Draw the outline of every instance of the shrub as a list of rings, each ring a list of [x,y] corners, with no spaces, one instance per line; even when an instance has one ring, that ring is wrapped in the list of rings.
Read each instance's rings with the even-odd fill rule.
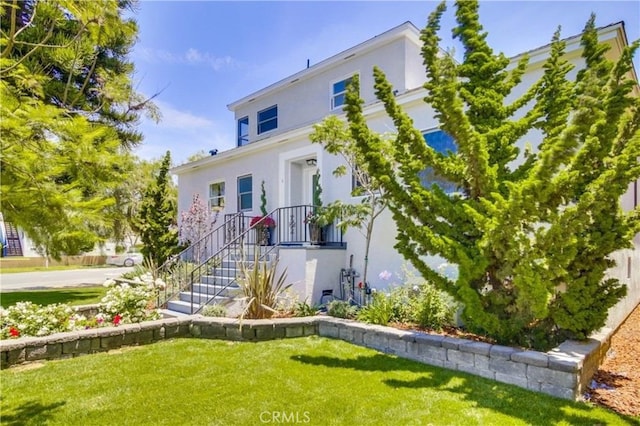
[[[121,277],[126,279],[133,280],[134,278],[151,272],[147,265],[146,261],[141,264],[136,264],[132,270],[128,272],[122,273]]]
[[[329,303],[327,307],[327,311],[328,315],[339,318],[355,318],[357,312],[357,308],[346,301],[338,300],[334,300]]]
[[[64,332],[84,329],[90,322],[84,316],[76,314],[74,309],[67,305],[63,304],[38,305],[31,302],[19,302],[5,310],[0,307],[0,337],[3,339],[27,336],[43,336],[59,332]]]
[[[413,304],[418,294],[419,287],[410,283],[399,286],[392,289],[390,295],[390,301],[392,313],[390,321],[404,323],[415,322],[414,308]]]
[[[30,302],[20,302],[6,309],[0,308],[0,339],[15,338],[30,336],[45,336],[53,333],[79,330],[88,328],[132,323],[161,318],[154,306],[158,290],[163,288],[164,284],[161,280],[153,280],[152,275],[147,274],[134,278],[135,284],[117,284],[112,280],[108,280],[103,284],[110,288],[98,307],[98,313],[93,319],[77,314],[73,308],[65,304],[37,305]]]
[[[305,301],[299,302],[296,305],[293,313],[295,317],[299,317],[312,316],[316,315],[318,311],[318,307],[314,305],[310,305],[305,299]]]
[[[285,285],[286,277],[286,270],[282,272],[279,276],[276,276],[277,265],[277,261],[269,263],[265,261],[255,261],[251,267],[244,266],[244,262],[241,263],[241,276],[238,281],[246,302],[246,307],[240,318],[257,319],[271,318],[277,311],[276,308],[278,301],[278,297],[291,286],[291,284]]]
[[[213,305],[208,305],[202,308],[200,314],[207,317],[227,317],[227,308],[220,304],[211,304]]]
[[[420,326],[440,330],[445,326],[453,323],[455,308],[447,294],[438,290],[433,286],[425,282],[420,286],[419,291],[416,296],[412,301],[411,309],[413,317],[413,321]]]
[[[157,293],[159,289],[164,288],[164,284],[160,279],[154,280],[149,273],[145,275],[133,278],[136,284],[118,283],[112,280],[107,280],[104,285],[110,288],[102,299],[99,305],[99,313],[96,317],[99,321],[112,322],[116,325],[120,323],[135,323],[148,320],[160,319],[160,314],[155,308],[154,302],[157,297]]]
[[[380,292],[377,292],[373,294],[371,303],[363,308],[358,312],[357,319],[369,323],[383,325],[387,325],[391,320],[393,316],[393,306],[392,297]]]

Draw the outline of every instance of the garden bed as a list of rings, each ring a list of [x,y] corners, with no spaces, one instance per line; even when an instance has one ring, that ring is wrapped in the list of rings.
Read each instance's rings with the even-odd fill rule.
[[[611,345],[604,361],[590,383],[590,388],[586,398],[595,403],[612,409],[622,414],[640,416],[640,306],[639,304],[611,338]]]
[[[177,318],[170,318],[140,323],[55,334],[37,338],[23,338],[0,341],[1,361],[2,368],[27,362],[74,357],[129,346],[147,344],[175,337],[189,337],[253,341],[317,335],[334,338],[428,364],[468,373],[567,399],[579,399],[609,346],[609,334],[597,335],[585,342],[567,342],[546,353],[519,349],[470,340],[403,330],[322,316],[284,319],[239,321],[235,319],[205,317],[194,315]]]

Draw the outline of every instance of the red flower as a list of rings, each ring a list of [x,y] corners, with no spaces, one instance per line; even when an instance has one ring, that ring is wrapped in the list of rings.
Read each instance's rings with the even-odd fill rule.
[[[117,326],[121,322],[122,318],[119,314],[116,314],[113,319],[113,324]]]
[[[265,217],[261,216],[256,216],[251,219],[250,223],[250,227],[258,226],[272,228],[276,226],[274,219],[268,216]]]
[[[19,337],[20,335],[20,331],[16,328],[12,326],[9,330],[9,333],[11,337]]]

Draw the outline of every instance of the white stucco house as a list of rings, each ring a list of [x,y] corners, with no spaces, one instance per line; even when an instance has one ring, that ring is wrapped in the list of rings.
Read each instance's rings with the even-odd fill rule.
[[[365,115],[372,130],[380,132],[393,132],[395,127],[374,94],[372,70],[375,65],[381,68],[394,88],[397,100],[413,119],[415,126],[423,131],[429,143],[448,145],[447,137],[440,132],[432,108],[423,102],[425,73],[421,55],[420,31],[408,21],[379,35],[229,104],[228,108],[234,113],[237,126],[236,147],[196,161],[175,167],[172,171],[178,178],[178,212],[188,210],[195,193],[208,200],[211,206],[220,209],[225,216],[241,211],[250,216],[260,215],[261,184],[264,180],[268,212],[276,211],[276,233],[280,266],[288,268],[289,279],[302,299],[308,298],[317,303],[323,290],[332,289],[339,295],[341,269],[349,267],[352,258],[355,271],[362,271],[364,237],[354,229],[341,236],[334,229],[323,245],[312,244],[307,235],[298,235],[304,228],[304,213],[296,210],[275,210],[312,204],[314,176],[319,171],[323,202],[327,203],[337,199],[359,201],[351,197],[352,181],[350,176],[336,178],[331,173],[340,163],[340,158],[323,151],[322,147],[309,141],[312,125],[330,114],[342,116],[346,82],[355,74],[359,75]],[[376,223],[369,259],[370,286],[380,288],[394,281],[398,284],[404,261],[393,248],[396,230],[390,215],[384,215]],[[637,250],[620,253],[618,275],[632,290],[634,307],[640,296],[640,257]],[[526,52],[530,59],[528,69],[514,96],[520,95],[543,74],[542,65],[549,55],[549,45]],[[610,56],[617,57],[628,43],[622,22],[598,29],[600,40],[611,45]],[[567,38],[566,55],[576,65],[572,77],[580,67],[580,36]],[[621,201],[626,210],[638,205],[638,181]],[[536,134],[529,134],[521,143],[536,146]],[[393,278],[387,282],[379,278],[378,274],[385,270],[391,272]],[[636,237],[636,245],[640,250],[640,237]]]

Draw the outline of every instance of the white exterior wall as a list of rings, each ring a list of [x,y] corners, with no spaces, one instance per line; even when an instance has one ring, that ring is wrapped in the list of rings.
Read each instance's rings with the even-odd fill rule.
[[[293,79],[291,83],[277,91],[247,102],[234,111],[236,121],[241,118],[249,116],[249,139],[250,143],[269,137],[273,137],[289,130],[317,122],[327,115],[333,113],[342,113],[341,109],[331,110],[331,99],[333,83],[343,80],[357,73],[360,77],[361,89],[361,95],[366,103],[375,102],[375,97],[373,87],[374,83],[372,71],[374,66],[379,66],[386,74],[388,79],[400,93],[418,86],[412,81],[413,86],[407,86],[407,80],[405,74],[405,46],[410,44],[406,39],[398,39],[378,48],[374,51],[355,56],[310,78]],[[261,134],[257,134],[257,113],[274,105],[278,105],[278,128]]]
[[[340,293],[340,270],[345,267],[343,263],[345,250],[314,247],[289,247],[280,249],[278,267],[287,271],[287,282],[292,284],[291,290],[301,302],[306,300],[310,305],[319,304],[323,290],[333,290],[334,296],[338,297]]]

